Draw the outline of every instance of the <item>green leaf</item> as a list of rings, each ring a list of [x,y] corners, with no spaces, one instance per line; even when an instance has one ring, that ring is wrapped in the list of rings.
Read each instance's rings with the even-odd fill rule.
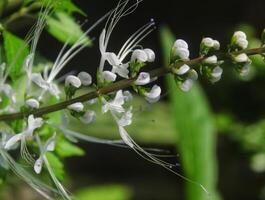
[[[49,16],[47,19],[47,29],[49,33],[60,41],[63,42],[68,42],[69,44],[73,44],[84,34],[79,25],[75,22],[74,18],[65,12],[60,11],[56,11],[58,12],[55,12],[54,16]],[[85,37],[83,43],[83,44],[87,46],[91,46],[91,40],[87,37]]]
[[[178,139],[178,148],[181,159],[183,169],[186,177],[197,182],[205,187],[211,195],[211,199],[219,199],[216,191],[217,181],[216,139],[216,131],[214,125],[214,121],[206,97],[199,84],[195,84],[192,90],[187,93],[182,92],[176,85],[173,76],[169,75],[166,80],[167,86],[170,93],[170,98],[172,109],[174,113],[172,117],[174,121],[176,132]],[[203,191],[201,187],[193,183],[186,182],[186,195],[188,200],[204,200],[209,198],[206,192]],[[166,28],[161,28],[161,42],[164,52],[165,64],[168,65],[169,55],[169,51],[175,39],[170,31]]]
[[[24,60],[29,53],[29,48],[28,46],[23,40],[16,36],[6,30],[3,31],[4,44],[4,48],[6,57],[6,61],[9,72],[9,76],[11,77],[12,81],[16,81],[17,78],[21,75],[23,66]]]
[[[53,170],[56,177],[59,181],[62,181],[63,180],[65,175],[64,168],[63,164],[58,157],[53,154],[54,153],[47,152],[46,155],[50,165],[51,165],[52,170]]]
[[[90,187],[86,189],[83,189],[80,191],[75,195],[77,199],[82,200],[127,200],[131,199],[132,193],[130,189],[128,187],[120,185],[106,185],[104,186]]]
[[[74,156],[83,156],[85,154],[84,150],[77,146],[71,143],[64,139],[61,139],[60,141],[59,139],[56,145],[56,152],[60,157],[64,158]]]

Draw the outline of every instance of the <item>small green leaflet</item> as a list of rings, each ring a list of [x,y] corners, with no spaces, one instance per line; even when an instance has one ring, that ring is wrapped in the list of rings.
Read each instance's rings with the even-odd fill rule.
[[[58,140],[56,147],[56,152],[59,156],[63,158],[75,156],[83,156],[85,154],[84,150],[83,150],[79,147],[71,143],[64,139],[59,139],[61,140]]]
[[[26,42],[23,41],[23,40],[11,33],[6,30],[4,30],[3,33],[4,43],[4,47],[6,59],[7,68],[9,73],[10,78],[11,76],[12,81],[14,81],[20,76],[23,71],[22,71],[24,60],[29,53],[29,48]]]
[[[59,11],[57,11],[53,16],[49,16],[47,19],[47,29],[49,33],[60,41],[62,42],[66,42],[72,45],[73,44],[84,34],[79,25],[75,22],[74,18],[65,12]],[[91,46],[91,42],[89,38],[87,36],[84,40],[84,45],[89,46]]]

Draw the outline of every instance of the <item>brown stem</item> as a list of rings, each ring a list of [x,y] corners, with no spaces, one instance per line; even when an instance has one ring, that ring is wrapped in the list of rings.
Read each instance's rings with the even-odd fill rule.
[[[127,88],[133,85],[136,78],[129,79],[125,79],[114,83],[110,85],[88,93],[72,99],[68,100],[52,105],[44,107],[28,112],[21,112],[10,114],[0,115],[0,121],[8,121],[22,119],[32,114],[36,117],[38,117],[67,108],[67,106],[77,102],[85,102],[98,97],[99,95],[108,94],[115,91]],[[161,67],[161,68],[156,69],[149,72],[152,77],[160,77],[167,74],[171,72],[173,68],[177,68],[182,65],[186,64],[193,67],[196,66],[204,60],[204,57],[198,57],[198,58],[172,65],[166,68]],[[231,53],[230,54],[226,53],[222,53],[218,55],[218,60],[227,60],[231,59],[231,55],[237,55],[241,53],[245,53],[250,56],[253,55],[261,54],[265,52],[265,47],[261,47],[259,48],[249,49]]]

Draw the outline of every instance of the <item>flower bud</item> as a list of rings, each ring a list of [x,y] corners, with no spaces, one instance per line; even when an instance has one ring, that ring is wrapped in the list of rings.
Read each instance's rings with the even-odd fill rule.
[[[173,50],[173,54],[174,56],[178,56],[180,59],[185,60],[189,59],[189,57],[190,53],[188,49],[184,48],[177,48]]]
[[[214,47],[215,42],[214,41],[212,38],[209,37],[203,38],[202,42],[200,43],[206,47],[210,48]]]
[[[233,48],[235,48],[246,49],[248,45],[247,37],[245,33],[241,31],[237,31],[233,34],[231,43]]]
[[[73,75],[70,75],[66,77],[65,81],[65,85],[68,86],[72,86],[76,88],[79,88],[81,86],[81,82],[79,78]]]
[[[173,46],[175,48],[183,48],[188,49],[188,44],[186,43],[187,42],[181,39],[177,39],[179,40],[176,40]]]
[[[39,108],[39,102],[35,99],[31,98],[31,99],[26,100],[26,105],[27,105],[32,108],[37,109]]]
[[[234,57],[234,60],[239,63],[242,63],[250,61],[249,60],[248,56],[244,53],[242,53]]]
[[[216,50],[219,50],[220,49],[220,45],[219,41],[215,40],[214,39],[214,44],[213,48]]]
[[[153,50],[146,48],[148,49],[144,49],[145,54],[146,52],[147,58],[147,62],[154,62],[155,60],[155,54]]]
[[[67,107],[68,109],[78,112],[82,112],[84,108],[84,106],[81,102],[77,102],[77,103],[72,104]]]
[[[193,80],[189,79],[186,79],[186,80],[179,84],[180,89],[185,92],[191,91],[189,90],[192,88],[193,84]]]
[[[154,85],[150,91],[151,92],[146,92],[144,93],[146,100],[150,103],[154,103],[158,101],[160,99],[161,89],[158,85]]]
[[[216,66],[212,71],[210,79],[211,82],[214,83],[220,80],[223,72],[223,70],[220,66]]]
[[[78,75],[78,77],[80,80],[82,84],[82,85],[87,86],[89,86],[92,82],[92,78],[90,74],[86,72],[80,72]]]
[[[114,82],[116,80],[117,76],[117,75],[109,71],[103,71],[102,74],[104,80]]]
[[[136,85],[145,85],[149,83],[150,83],[150,74],[145,72],[141,72],[138,77],[136,81],[135,82]]]
[[[218,62],[217,57],[218,56],[212,55],[214,56],[207,57],[206,60],[205,58],[203,62],[207,64],[217,64],[217,60]]]
[[[144,62],[142,63],[147,62],[148,58],[148,56],[144,50],[143,50],[138,49],[134,50],[131,57],[131,61],[132,61]]]
[[[187,65],[185,64],[180,67],[181,68],[175,69],[174,67],[173,72],[178,75],[183,75],[187,73],[190,69],[191,68]]]

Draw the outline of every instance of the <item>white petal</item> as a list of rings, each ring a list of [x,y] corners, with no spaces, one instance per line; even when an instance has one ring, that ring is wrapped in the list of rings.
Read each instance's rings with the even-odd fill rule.
[[[146,48],[148,49],[144,49],[145,52],[147,56],[147,62],[154,62],[155,60],[155,54],[153,50]]]
[[[187,92],[191,89],[193,84],[193,80],[189,79],[186,80],[182,83],[180,85],[180,89],[185,92]]]
[[[143,95],[147,96],[145,97],[150,100],[151,99],[156,99],[160,96],[161,92],[161,88],[157,85],[154,85],[151,90],[150,92],[147,92]]]
[[[17,134],[10,138],[5,144],[4,148],[8,150],[13,146],[19,141],[23,138],[23,133],[18,133],[20,134]]]
[[[119,90],[116,94],[116,95],[113,102],[114,103],[118,105],[123,105],[124,103],[124,98],[122,90]]]
[[[248,46],[248,41],[245,39],[241,38],[237,40],[236,43],[237,45],[243,49],[246,49]]]
[[[31,76],[31,80],[37,85],[41,88],[45,89],[46,91],[49,87],[46,81],[45,81],[40,73],[33,73]]]
[[[246,34],[242,31],[236,31],[233,36],[237,39],[247,39],[247,38]]]
[[[79,88],[81,85],[82,84],[79,78],[73,75],[70,75],[66,77],[65,81],[65,85],[67,86],[71,85],[76,88]]]
[[[186,64],[182,65],[179,69],[174,70],[174,74],[175,73],[178,75],[183,75],[187,73],[190,69],[191,68],[187,65]]]
[[[83,85],[85,86],[89,86],[92,82],[92,78],[90,74],[86,72],[80,72],[78,75],[78,77]]]
[[[131,57],[131,61],[147,62],[148,58],[148,57],[145,51],[143,50],[137,49],[135,50],[134,50]]]
[[[122,117],[121,116],[121,120],[120,118],[117,123],[118,123],[118,125],[123,127],[126,126],[130,125],[132,122],[132,115],[133,117],[132,111],[132,107],[130,107],[128,111],[124,113]]]
[[[188,49],[184,48],[176,48],[174,51],[174,53],[175,55],[180,57],[180,59],[184,59],[185,60],[189,58],[190,53]]]
[[[93,111],[86,111],[86,113],[81,117],[80,118],[81,122],[85,123],[83,124],[87,124],[91,123],[96,120],[96,113]]]
[[[240,63],[243,62],[247,62],[249,58],[248,57],[245,53],[242,53],[240,54],[235,57],[235,61]]]
[[[35,109],[39,108],[39,102],[35,99],[31,98],[31,99],[26,100],[26,104],[30,107]]]
[[[223,69],[219,66],[218,66],[214,68],[211,74],[212,76],[216,78],[221,77],[222,73],[223,73]]]
[[[127,79],[130,77],[128,77],[129,71],[128,68],[127,70],[128,66],[127,64],[123,64],[118,66],[113,66],[112,71],[112,73],[116,73],[120,76]]]
[[[130,138],[130,137],[124,128],[125,127],[119,126],[119,132],[121,137],[125,144],[127,144],[129,147],[134,148],[134,146]]]
[[[74,111],[79,112],[83,111],[84,107],[84,106],[81,102],[77,102],[77,103],[72,104],[67,107],[69,109]]]
[[[213,48],[216,50],[219,50],[220,49],[220,45],[219,41],[215,40],[214,39],[214,44]]]
[[[43,160],[41,156],[40,158],[38,158],[35,162],[34,167],[34,171],[38,174],[40,174],[42,169],[43,164]]]
[[[23,65],[23,66],[27,73],[31,73],[31,71],[29,71],[29,68],[33,60],[34,54],[29,54],[25,59]]]
[[[54,96],[58,99],[59,99],[59,96],[61,92],[59,89],[60,88],[56,85],[58,84],[52,83],[51,83],[50,82],[48,91]]]
[[[217,62],[217,56],[213,55],[214,56],[207,57],[204,61],[204,63],[211,64],[216,64]]]
[[[150,83],[150,74],[146,72],[141,72],[138,77],[136,81],[135,82],[136,85],[145,85],[149,83]]]
[[[205,45],[207,47],[212,48],[210,47],[214,47],[215,42],[214,41],[212,38],[208,37],[204,38],[203,37],[202,44]]]
[[[103,71],[102,73],[103,79],[109,81],[114,82],[116,80],[117,76],[116,74],[109,71]]]
[[[111,66],[117,66],[121,64],[121,62],[115,53],[110,52],[106,52],[104,55],[104,58],[108,61]]]
[[[173,46],[175,47],[173,48],[183,48],[188,49],[188,44],[186,43],[187,42],[181,39],[177,39],[179,40],[176,40]]]
[[[38,128],[42,126],[43,122],[43,119],[41,118],[34,118],[33,114],[32,116],[31,114],[28,118],[28,130],[32,130],[33,131]]]

